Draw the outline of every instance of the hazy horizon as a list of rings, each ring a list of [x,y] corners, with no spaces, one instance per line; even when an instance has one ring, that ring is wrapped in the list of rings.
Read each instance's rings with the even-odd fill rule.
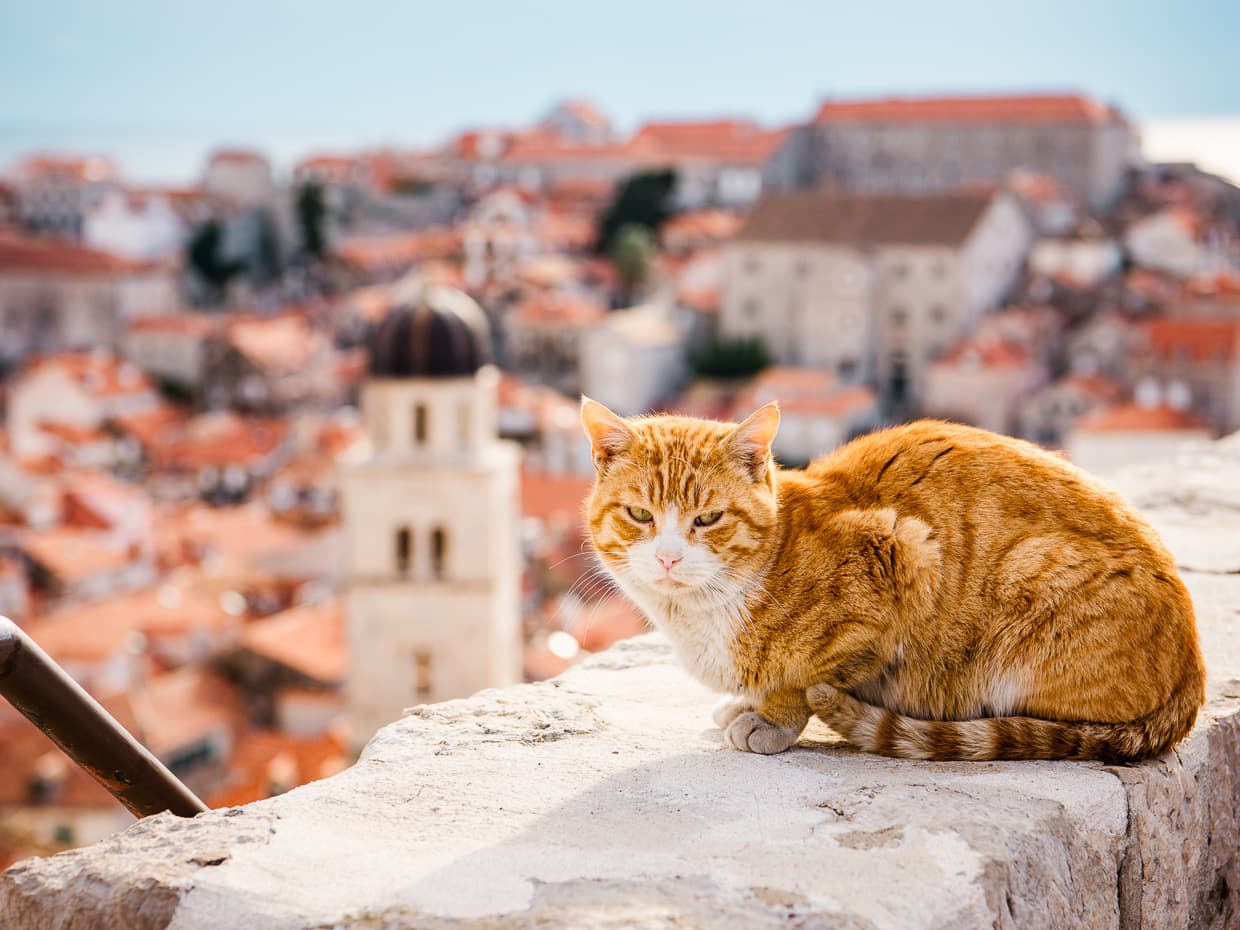
[[[184,8],[148,0],[121,0],[101,6],[84,0],[50,0],[9,9],[0,42],[0,167],[33,150],[95,151],[112,155],[135,181],[182,183],[196,176],[210,147],[250,145],[269,151],[279,167],[310,151],[434,145],[464,127],[527,125],[562,97],[588,98],[626,130],[649,118],[748,117],[770,126],[804,121],[823,98],[900,94],[1081,92],[1113,103],[1163,141],[1183,122],[1240,120],[1240,83],[1222,78],[1233,70],[1233,38],[1240,33],[1240,6],[1221,0],[1200,0],[1185,14],[1148,2],[1051,0],[1032,6],[961,0],[946,6],[892,1],[849,7],[790,1],[763,8],[705,0],[633,0],[622,7],[585,7],[560,0],[454,8],[360,0],[271,0],[261,3],[222,0],[189,16]]]

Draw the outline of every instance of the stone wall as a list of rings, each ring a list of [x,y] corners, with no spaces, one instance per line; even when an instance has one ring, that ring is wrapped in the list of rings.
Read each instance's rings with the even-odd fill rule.
[[[883,759],[852,751],[816,722],[796,749],[768,758],[726,750],[707,713],[715,698],[680,672],[663,641],[653,636],[624,643],[551,682],[483,693],[471,699],[422,707],[378,734],[354,769],[269,801],[185,820],[155,816],[93,847],[19,864],[0,877],[0,926],[14,930],[362,928],[702,927],[963,928],[1232,928],[1240,919],[1240,438],[1187,453],[1179,461],[1127,472],[1115,482],[1149,514],[1176,552],[1195,600],[1210,673],[1209,701],[1195,730],[1173,753],[1132,767],[1059,762],[941,764]]]

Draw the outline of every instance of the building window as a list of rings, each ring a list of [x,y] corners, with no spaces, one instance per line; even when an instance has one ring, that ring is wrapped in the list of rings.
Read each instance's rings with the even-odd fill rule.
[[[432,691],[432,659],[429,650],[423,649],[416,649],[413,656],[414,672],[413,688],[415,700],[425,702],[430,699]]]
[[[795,266],[795,272],[798,277],[803,278],[808,277],[812,269],[809,261],[802,259],[797,262]]]
[[[412,563],[412,534],[409,527],[401,527],[396,534],[395,547],[395,553],[396,571],[398,575],[405,576],[409,575]]]
[[[428,430],[428,412],[425,404],[419,403],[414,407],[414,438],[416,443],[421,444],[426,442]]]
[[[936,304],[930,308],[929,314],[931,321],[935,324],[941,324],[946,320],[947,316],[946,308],[941,305]]]
[[[743,263],[743,268],[746,273],[752,275],[757,274],[761,268],[761,262],[756,258],[749,258]]]
[[[435,579],[440,580],[444,577],[446,565],[446,533],[442,527],[437,527],[432,531],[431,542],[431,556],[432,574]]]
[[[858,369],[858,364],[857,359],[850,357],[839,359],[837,368],[839,375],[842,379],[849,380],[853,379],[857,375]]]
[[[745,315],[748,319],[752,320],[757,318],[759,314],[760,308],[759,302],[753,299],[749,299],[743,302],[742,308]]]
[[[892,326],[896,328],[903,328],[907,323],[908,317],[907,310],[903,307],[896,306],[891,309],[889,315],[889,319]]]
[[[901,262],[890,265],[888,271],[890,278],[896,280],[901,280],[908,277],[909,271],[907,264]]]

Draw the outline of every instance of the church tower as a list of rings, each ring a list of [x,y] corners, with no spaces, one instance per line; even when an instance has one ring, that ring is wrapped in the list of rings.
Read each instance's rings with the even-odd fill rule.
[[[373,447],[370,458],[348,470],[343,483],[349,661],[348,687],[353,740],[357,748],[410,705],[467,696],[482,688],[507,686],[521,678],[518,448],[497,438],[498,371],[488,363],[490,338],[483,310],[463,292],[414,279],[399,285],[387,316],[370,333],[371,377],[362,390],[362,415]]]

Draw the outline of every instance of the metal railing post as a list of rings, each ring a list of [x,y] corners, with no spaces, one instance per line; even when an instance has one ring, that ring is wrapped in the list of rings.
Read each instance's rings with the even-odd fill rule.
[[[208,809],[206,805],[125,729],[11,620],[0,616],[0,694],[139,818],[167,810],[179,816],[191,817]]]

